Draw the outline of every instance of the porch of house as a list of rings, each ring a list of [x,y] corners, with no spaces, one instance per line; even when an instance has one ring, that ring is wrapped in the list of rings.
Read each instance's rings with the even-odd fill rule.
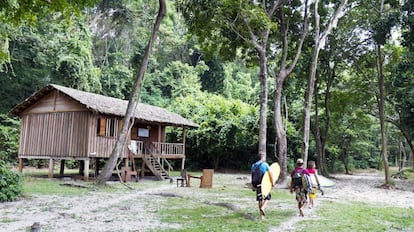
[[[128,148],[130,152],[130,156],[125,159],[131,162],[125,162],[125,165],[131,164],[131,168],[129,168],[132,172],[138,169],[135,164],[135,159],[142,159],[141,167],[140,171],[141,177],[144,177],[146,168],[160,180],[167,179],[170,177],[170,172],[173,171],[173,167],[168,160],[181,159],[181,170],[185,169],[184,168],[185,158],[185,145],[181,143],[152,142],[147,144],[142,141],[136,140],[130,140]],[[135,167],[135,170],[132,169]]]

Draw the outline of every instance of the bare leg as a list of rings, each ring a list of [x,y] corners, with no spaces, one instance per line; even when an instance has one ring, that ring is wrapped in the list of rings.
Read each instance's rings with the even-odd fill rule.
[[[259,211],[261,219],[264,219],[265,214],[264,213],[263,209],[266,204],[267,204],[267,200],[263,200],[265,201],[259,201],[258,203]]]
[[[298,205],[300,216],[304,217],[303,209],[305,208],[306,204],[306,202],[303,203],[299,202]]]

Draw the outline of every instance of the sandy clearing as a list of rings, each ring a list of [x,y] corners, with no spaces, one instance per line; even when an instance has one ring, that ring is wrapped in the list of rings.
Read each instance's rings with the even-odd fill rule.
[[[40,222],[43,231],[144,231],[171,228],[181,228],[178,224],[161,223],[157,217],[159,206],[169,199],[165,195],[188,197],[197,194],[199,199],[194,203],[203,203],[203,191],[196,187],[186,188],[177,188],[174,182],[165,181],[150,184],[148,188],[138,187],[133,191],[123,187],[121,191],[110,192],[98,191],[92,191],[80,196],[67,197],[59,196],[33,196],[13,202],[0,203],[0,232],[26,231],[34,222]],[[322,204],[326,201],[348,202],[350,198],[354,201],[371,203],[386,206],[395,206],[405,208],[414,208],[414,202],[412,198],[414,191],[414,182],[402,180],[396,180],[396,186],[399,190],[388,190],[376,187],[383,183],[383,174],[375,172],[373,173],[355,173],[351,175],[336,174],[332,177],[337,186],[330,188],[325,188],[325,195],[317,198],[317,204]],[[250,180],[250,174],[227,174],[215,173],[215,189],[223,189],[229,186],[246,190],[245,186]],[[237,208],[250,211],[255,214],[256,204],[252,191],[252,199],[235,199],[231,196],[220,196],[227,202],[232,202]],[[271,231],[295,231],[295,224],[302,218],[295,216],[278,227],[269,229]],[[269,210],[276,210],[281,207],[291,207],[295,209],[295,205],[282,204],[273,198],[269,206]],[[306,218],[316,219],[318,216],[314,210],[305,210]]]

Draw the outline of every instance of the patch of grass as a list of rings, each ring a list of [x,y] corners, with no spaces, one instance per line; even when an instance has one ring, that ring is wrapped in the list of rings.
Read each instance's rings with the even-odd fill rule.
[[[17,219],[13,219],[2,217],[4,218],[0,218],[0,223],[9,223],[17,221]]]
[[[258,215],[257,204],[255,201],[255,194],[250,190],[245,189],[236,191],[230,188],[219,188],[203,191],[201,198],[197,197],[173,197],[164,202],[158,214],[162,222],[173,224],[182,225],[177,229],[167,229],[164,231],[268,231],[270,227],[276,227],[296,214],[294,207],[287,209],[280,208],[276,206],[283,199],[279,199],[279,196],[287,197],[287,193],[276,191],[266,210],[266,220],[259,220]]]
[[[414,231],[414,209],[409,209],[390,207],[383,207],[375,205],[366,204],[362,204],[358,202],[351,202],[350,204],[327,202],[325,202],[321,207],[316,209],[318,217],[316,220],[304,220],[297,224],[297,231],[304,231],[308,232],[317,231]]]
[[[24,177],[23,194],[26,195],[57,195],[66,196],[81,195],[91,190],[88,188],[82,188],[65,186],[59,185],[64,182],[54,179]]]

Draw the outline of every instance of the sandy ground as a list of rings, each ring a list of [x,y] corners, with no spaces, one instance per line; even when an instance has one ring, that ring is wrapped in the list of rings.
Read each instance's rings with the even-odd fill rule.
[[[0,203],[0,232],[27,231],[34,222],[39,222],[42,227],[42,231],[150,231],[155,231],[160,228],[166,229],[171,228],[179,229],[181,225],[161,223],[156,216],[160,205],[168,199],[163,194],[186,196],[193,194],[199,194],[198,188],[177,188],[175,182],[162,181],[155,184],[150,184],[151,188],[136,187],[133,191],[121,186],[122,190],[113,192],[93,191],[81,196],[66,197],[60,196],[33,196],[13,202]],[[397,190],[387,190],[376,187],[383,183],[383,174],[375,172],[376,173],[356,173],[352,175],[334,175],[332,180],[336,183],[335,187],[325,188],[325,195],[318,197],[318,204],[324,204],[324,201],[331,201],[346,202],[350,200],[371,203],[387,206],[395,206],[405,208],[414,208],[413,194],[414,190],[414,183],[403,180],[396,180]],[[296,216],[287,221],[277,228],[271,228],[270,231],[294,231],[296,222],[301,218]],[[239,185],[243,189],[251,177],[244,174],[231,174],[232,184]],[[305,217],[312,218],[318,218],[313,210],[305,210]],[[238,206],[242,208],[255,206],[254,201],[249,200],[246,206]],[[220,179],[222,174],[216,173],[214,177]],[[227,179],[230,174],[225,174]],[[295,207],[290,205],[284,207]]]
[[[352,201],[353,202],[360,202],[374,204],[385,207],[388,206],[414,209],[414,203],[413,199],[414,189],[414,182],[400,179],[394,179],[396,189],[392,189],[394,190],[379,188],[384,182],[384,174],[375,171],[373,172],[355,173],[351,175],[340,174],[332,175],[332,179],[335,183],[335,187],[323,188],[324,192],[324,196],[319,195],[316,201],[316,207],[329,201],[345,203]],[[302,220],[310,219],[314,220],[318,218],[317,213],[311,209],[305,209],[305,218],[299,217],[293,217],[289,220],[285,222],[279,227],[270,229],[270,231],[283,231],[287,232],[291,231],[295,231],[295,224]]]

